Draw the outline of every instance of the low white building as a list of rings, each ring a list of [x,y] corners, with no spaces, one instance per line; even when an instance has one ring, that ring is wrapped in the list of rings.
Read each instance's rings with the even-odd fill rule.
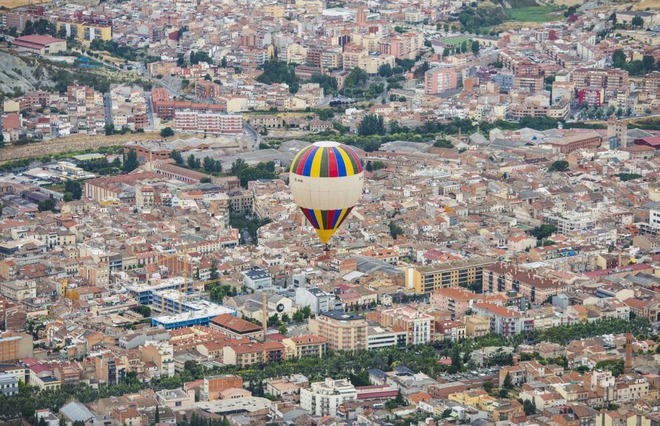
[[[254,268],[247,271],[242,272],[244,279],[244,285],[248,288],[254,290],[258,290],[266,288],[272,286],[272,278],[270,274],[266,271],[258,268]]]

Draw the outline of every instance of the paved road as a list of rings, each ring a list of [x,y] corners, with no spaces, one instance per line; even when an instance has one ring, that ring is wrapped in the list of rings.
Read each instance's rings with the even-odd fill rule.
[[[110,92],[104,94],[104,103],[105,119],[106,123],[111,123],[113,122],[112,113],[112,100]]]
[[[150,92],[145,92],[146,108],[148,116],[149,123],[146,129],[147,130],[153,130],[155,125],[153,110],[153,103],[152,97]]]
[[[257,146],[260,141],[261,141],[261,138],[257,131],[251,127],[248,123],[244,123],[243,128],[246,134],[252,138],[256,143]]]

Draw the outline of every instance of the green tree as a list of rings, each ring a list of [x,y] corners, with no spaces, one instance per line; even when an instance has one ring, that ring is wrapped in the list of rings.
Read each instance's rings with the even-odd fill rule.
[[[510,373],[507,372],[507,373],[504,380],[503,385],[504,388],[509,390],[513,388],[513,384],[512,379]]]
[[[52,211],[54,212],[56,208],[56,203],[55,199],[51,196],[38,202],[37,206],[40,213],[41,212],[48,211]]]
[[[406,405],[407,405],[407,403],[405,399],[401,390],[400,388],[398,392],[397,391],[397,395],[394,400],[394,401],[396,405],[402,407]]]
[[[233,162],[235,163],[232,163],[231,172],[232,175],[237,175],[242,171],[248,168],[249,167],[246,162],[242,158],[238,158],[238,159]]]
[[[462,360],[460,355],[460,351],[457,345],[452,349],[451,360],[451,367],[454,372],[456,372],[461,371],[462,367]]]
[[[416,68],[413,74],[414,78],[419,80],[420,79],[424,78],[425,73],[430,69],[430,67],[429,63],[425,61],[420,66]]]
[[[105,135],[108,136],[113,135],[115,132],[115,128],[114,124],[110,123],[106,123],[104,127]]]
[[[639,16],[636,16],[632,18],[631,23],[632,26],[637,28],[638,27],[642,27],[644,26],[644,22],[643,18]]]
[[[136,169],[139,165],[137,154],[135,150],[136,149],[130,149],[128,153],[125,155],[122,168],[125,172],[130,172]]]
[[[192,169],[196,169],[197,168],[196,165],[198,160],[195,158],[194,154],[190,154],[187,159],[187,164],[188,168]]]
[[[526,415],[532,415],[536,413],[536,409],[534,401],[527,399],[523,401],[523,408]]]
[[[388,226],[389,226],[390,234],[393,239],[397,239],[398,234],[399,235],[403,235],[404,233],[403,229],[398,225],[395,222],[391,221]]]
[[[365,85],[368,80],[368,76],[366,72],[360,68],[356,67],[350,71],[349,75],[345,78],[343,91],[345,95],[349,96],[353,96],[357,92],[356,88],[357,89]]]
[[[288,332],[288,330],[285,324],[280,324],[278,328],[278,333],[283,334],[281,335],[286,335]]]
[[[627,181],[637,179],[642,177],[642,175],[631,173],[620,173],[615,175],[622,181]]]
[[[622,49],[618,49],[613,52],[612,57],[613,66],[616,68],[621,68],[621,69],[625,68],[627,58],[626,55]]]
[[[170,158],[174,159],[177,165],[182,165],[183,163],[183,159],[179,151],[173,150],[170,154]]]
[[[615,378],[624,373],[624,359],[615,359],[611,360],[600,361],[596,363],[595,368],[597,370],[610,370]]]
[[[473,41],[471,45],[471,50],[474,55],[476,55],[479,53],[480,49],[480,45],[478,41]]]
[[[545,239],[550,236],[556,232],[556,228],[554,225],[546,224],[534,228],[528,231],[528,234],[535,237],[539,240]]]
[[[154,423],[156,424],[160,423],[160,414],[159,405],[157,404],[156,406],[154,418]]]
[[[444,139],[439,139],[434,142],[434,147],[445,148],[453,148],[453,144],[448,140],[443,138]]]
[[[160,136],[164,138],[173,136],[174,134],[174,133],[173,129],[169,127],[166,127],[160,130]]]
[[[220,276],[217,268],[217,262],[215,259],[211,262],[210,271],[210,280],[217,280],[219,277]]]
[[[563,160],[560,160],[553,162],[551,166],[549,167],[548,172],[565,172],[569,170],[569,164],[567,161]]]
[[[486,381],[483,383],[483,387],[486,392],[490,394],[493,391],[494,385],[492,381]]]
[[[75,181],[71,180],[65,183],[65,192],[71,193],[72,199],[78,200],[82,198],[83,191],[82,189],[82,185],[79,181]]]
[[[257,81],[264,84],[285,83],[289,86],[289,91],[292,93],[296,93],[299,88],[299,79],[295,74],[295,66],[276,59],[270,59],[263,64],[263,73],[256,78]]]
[[[390,64],[382,64],[378,69],[378,75],[379,75],[386,78],[392,76],[393,74],[392,68]]]
[[[324,95],[333,95],[337,93],[338,85],[337,79],[334,77],[319,73],[315,73],[311,75],[310,80],[311,83],[318,83],[323,90]]]
[[[279,326],[281,323],[279,316],[276,314],[272,314],[267,320],[268,327]]]
[[[358,133],[360,136],[381,135],[385,135],[385,129],[383,117],[371,114],[364,116],[361,121],[358,128]]]

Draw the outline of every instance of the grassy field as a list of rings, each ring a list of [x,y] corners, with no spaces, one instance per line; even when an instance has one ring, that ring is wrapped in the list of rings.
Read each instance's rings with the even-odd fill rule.
[[[443,42],[450,44],[454,46],[458,46],[462,44],[464,41],[468,41],[472,39],[469,37],[458,37],[456,38],[444,39]]]
[[[553,13],[560,9],[553,6],[533,6],[531,7],[512,8],[506,10],[507,15],[511,18],[512,21],[521,22],[547,22],[560,19],[564,19],[562,15],[554,14]]]
[[[0,7],[5,7],[3,8],[11,9],[24,6],[31,4],[50,3],[52,0],[31,0],[33,1],[27,0],[0,0]]]

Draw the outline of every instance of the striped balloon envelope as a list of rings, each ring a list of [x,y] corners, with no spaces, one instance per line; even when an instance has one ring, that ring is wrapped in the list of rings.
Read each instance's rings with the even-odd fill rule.
[[[364,180],[363,166],[361,160],[353,149],[348,146],[336,142],[324,141],[315,143],[301,150],[296,156],[291,164],[289,183],[295,202],[300,208],[309,222],[313,226],[322,242],[326,244],[345,220],[353,208],[361,198]]]

